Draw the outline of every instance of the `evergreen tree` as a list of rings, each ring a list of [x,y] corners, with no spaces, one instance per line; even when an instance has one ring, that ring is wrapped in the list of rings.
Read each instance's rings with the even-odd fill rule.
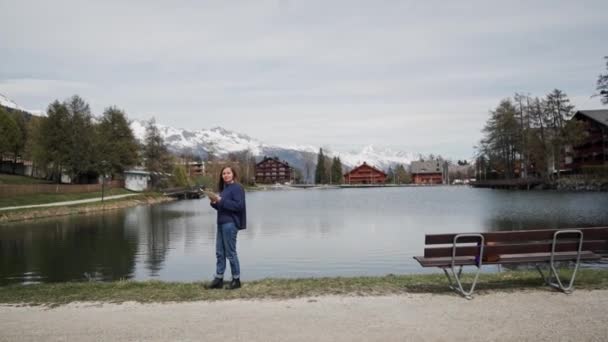
[[[396,180],[395,173],[392,167],[390,165],[387,172],[387,183],[394,184],[396,184]]]
[[[332,161],[331,172],[332,170],[332,182],[335,184],[342,184],[343,182],[343,178],[342,165],[339,157],[334,157]]]
[[[560,90],[556,89],[546,96],[545,105],[545,109],[546,113],[545,118],[545,125],[550,128],[550,137],[549,142],[552,149],[553,170],[559,170],[559,166],[561,159],[561,153],[564,146],[571,142],[572,131],[574,126],[570,125],[567,125],[567,123],[574,113],[574,106],[570,104],[570,101],[565,93]]]
[[[89,105],[81,98],[76,94],[63,103],[68,111],[69,120],[68,129],[65,133],[68,137],[67,155],[67,159],[64,166],[72,181],[79,183],[84,180],[86,182],[89,174],[98,172],[95,168],[97,158],[95,144],[95,130]]]
[[[46,158],[43,150],[41,130],[42,122],[48,118],[44,117],[33,116],[27,124],[26,128],[27,132],[26,137],[27,135],[26,143],[24,149],[24,159],[29,160],[33,163],[30,176],[34,176],[35,169],[43,168],[41,169],[46,170],[47,164],[43,162]]]
[[[410,174],[406,171],[404,165],[400,164],[396,166],[395,171],[396,184],[406,184],[411,183],[411,178]]]
[[[322,148],[320,148],[318,156],[316,169],[315,172],[315,183],[318,184],[327,184],[325,165],[325,156],[324,156]]]
[[[518,152],[519,140],[520,142],[518,124],[516,118],[516,110],[510,99],[504,99],[495,110],[491,112],[491,116],[483,130],[485,137],[482,141],[482,147],[483,151],[489,158],[490,162],[498,170],[503,173],[505,178],[512,178],[515,165],[514,161]]]
[[[121,110],[115,107],[106,108],[100,121],[97,127],[97,136],[98,140],[97,145],[99,152],[98,161],[106,161],[108,170],[101,170],[102,165],[98,164],[97,168],[102,172],[108,171],[112,174],[120,173],[129,168],[137,164],[139,145],[130,127],[125,113]]]
[[[178,187],[182,187],[191,186],[190,181],[186,171],[186,167],[183,165],[175,165],[172,172],[172,182],[174,186]]]
[[[0,160],[3,155],[8,152],[14,152],[22,143],[22,139],[20,127],[14,119],[14,117],[8,113],[0,106]]]
[[[71,143],[71,136],[65,132],[70,132],[70,115],[66,104],[55,101],[48,106],[46,118],[43,118],[38,129],[38,133],[34,138],[34,145],[35,157],[40,165],[46,168],[50,167],[49,175],[51,179],[59,183],[61,179],[61,172],[63,168],[67,163],[68,158],[69,146]]]
[[[601,96],[601,101],[604,105],[608,105],[608,73],[606,74],[600,74],[597,81],[597,86],[596,88],[598,92],[597,96]],[[605,56],[606,62],[606,68],[608,71],[608,56]]]
[[[17,137],[11,151],[13,158],[13,167],[12,172],[15,173],[16,169],[17,161],[18,157],[24,157],[25,147],[27,139],[27,123],[26,116],[22,113],[18,111],[12,113],[13,119],[17,125],[17,129],[16,133]]]
[[[171,171],[171,159],[168,150],[160,133],[155,124],[155,119],[153,118],[147,122],[144,150],[145,165],[148,171],[155,172],[167,172]]]

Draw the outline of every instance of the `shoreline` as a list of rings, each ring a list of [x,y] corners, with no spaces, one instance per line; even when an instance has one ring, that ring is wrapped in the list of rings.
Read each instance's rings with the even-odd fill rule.
[[[75,302],[104,302],[121,303],[125,302],[154,303],[205,301],[276,299],[287,299],[333,295],[346,296],[368,296],[401,295],[415,293],[442,294],[457,297],[461,297],[450,289],[444,274],[431,274],[390,275],[374,277],[340,277],[322,278],[276,279],[270,278],[253,281],[244,280],[242,289],[235,290],[208,290],[204,288],[205,282],[128,281],[47,283],[23,285],[17,284],[0,286],[0,305],[62,305]],[[499,292],[537,291],[555,293],[567,297],[567,295],[546,286],[536,271],[505,271],[497,274],[481,274],[473,297]],[[608,269],[578,269],[575,285],[576,290],[608,290]],[[473,277],[469,273],[464,278],[466,283]],[[569,276],[570,271],[561,271],[564,277]]]
[[[107,201],[103,203],[98,202],[66,206],[48,207],[40,208],[20,209],[4,212],[0,212],[0,229],[2,224],[55,217],[74,215],[86,215],[119,209],[127,208],[142,205],[152,205],[175,201],[176,199],[166,196],[151,194],[140,194],[135,196],[112,200]]]

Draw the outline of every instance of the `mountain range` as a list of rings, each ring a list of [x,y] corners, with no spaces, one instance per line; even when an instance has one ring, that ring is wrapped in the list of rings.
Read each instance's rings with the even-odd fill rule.
[[[313,170],[316,165],[319,147],[308,145],[270,145],[244,134],[235,132],[219,127],[209,129],[187,130],[155,123],[156,126],[168,147],[173,153],[188,153],[204,157],[211,153],[218,156],[224,156],[230,153],[248,151],[259,160],[265,156],[274,157],[287,161],[293,166],[302,170],[304,175],[307,167]],[[391,149],[368,145],[357,151],[323,151],[328,157],[338,156],[343,164],[348,168],[352,168],[365,162],[381,169],[386,170],[391,166],[399,164],[408,164],[417,159],[417,154],[391,150]],[[147,121],[133,120],[130,125],[137,139],[143,142],[145,136]]]
[[[220,157],[237,152],[248,151],[259,161],[265,156],[278,158],[301,170],[303,175],[314,174],[319,147],[310,145],[273,145],[264,143],[247,135],[218,127],[207,129],[189,130],[167,126],[159,123],[155,124],[168,147],[173,153],[187,153],[204,158],[210,153]],[[344,166],[348,169],[352,168],[365,162],[385,171],[390,167],[399,164],[408,164],[417,159],[417,153],[404,152],[376,146],[368,145],[357,151],[340,151],[324,149],[324,153],[330,157],[338,156]],[[24,109],[4,95],[0,94],[0,105],[7,108],[36,115],[45,115],[40,111],[33,111]],[[134,120],[129,124],[135,136],[139,141],[144,142],[147,122],[140,120]]]

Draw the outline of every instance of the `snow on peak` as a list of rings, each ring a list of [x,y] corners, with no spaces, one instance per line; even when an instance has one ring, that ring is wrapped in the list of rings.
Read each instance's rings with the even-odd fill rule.
[[[0,105],[1,105],[5,107],[11,108],[19,110],[25,110],[21,108],[16,104],[16,103],[8,98],[2,94],[0,94]]]
[[[209,129],[202,129],[191,131],[183,129],[170,127],[157,123],[155,124],[166,143],[173,150],[185,150],[189,149],[195,152],[202,150],[216,154],[224,154],[248,150],[255,155],[261,154],[263,144],[257,140],[253,139],[246,135],[227,130],[221,127],[216,127]],[[143,142],[145,138],[147,123],[146,121],[133,120],[130,125],[136,138]]]
[[[342,163],[352,167],[360,165],[364,162],[379,168],[386,170],[391,166],[398,164],[410,164],[412,160],[416,160],[416,154],[400,151],[396,151],[390,148],[380,147],[372,145],[367,145],[357,152],[349,151],[351,152],[335,152],[334,155],[339,156]]]
[[[293,160],[298,159],[297,155],[318,153],[319,147],[308,145],[293,145],[289,144],[269,145],[243,134],[228,130],[221,127],[214,127],[210,129],[201,129],[192,131],[171,127],[156,123],[156,126],[169,148],[174,151],[190,150],[190,152],[197,154],[202,151],[219,155],[248,150],[255,156],[263,156],[267,153],[280,155],[285,158]],[[372,145],[368,145],[357,151],[343,152],[325,151],[326,155],[330,157],[339,156],[342,163],[349,167],[356,167],[364,162],[384,170],[397,164],[410,164],[412,160],[416,160],[416,154],[399,151],[388,148]],[[130,125],[136,138],[143,142],[145,137],[147,122],[135,120]]]
[[[0,106],[2,106],[25,112],[39,116],[41,116],[45,115],[44,111],[40,110],[28,110],[18,105],[13,101],[7,97],[2,94],[0,94]]]

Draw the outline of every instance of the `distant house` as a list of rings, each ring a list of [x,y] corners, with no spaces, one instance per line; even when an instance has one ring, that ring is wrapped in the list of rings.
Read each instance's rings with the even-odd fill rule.
[[[275,157],[274,158],[264,157],[263,160],[256,164],[255,171],[255,183],[267,184],[291,182],[294,180],[295,175],[295,171],[286,161],[282,161]]]
[[[445,166],[445,162],[438,160],[431,160],[429,161],[416,161],[412,162],[410,166],[410,170],[412,177],[412,182],[415,184],[444,184]]]
[[[356,167],[343,175],[344,179],[344,183],[349,184],[384,184],[387,178],[387,174],[380,170],[364,162],[363,164]]]
[[[575,171],[579,171],[585,167],[604,166],[608,165],[608,110],[584,110],[576,112],[572,119],[580,121],[584,124],[585,137],[583,143],[567,148],[566,147],[565,168]]]
[[[139,192],[147,190],[149,188],[151,179],[151,173],[147,171],[139,170],[129,170],[124,172],[125,184],[125,188],[132,191],[137,191]]]
[[[177,162],[178,165],[183,165],[186,169],[186,173],[190,176],[192,177],[205,175],[205,162],[203,161],[190,161],[186,159],[180,158]]]

